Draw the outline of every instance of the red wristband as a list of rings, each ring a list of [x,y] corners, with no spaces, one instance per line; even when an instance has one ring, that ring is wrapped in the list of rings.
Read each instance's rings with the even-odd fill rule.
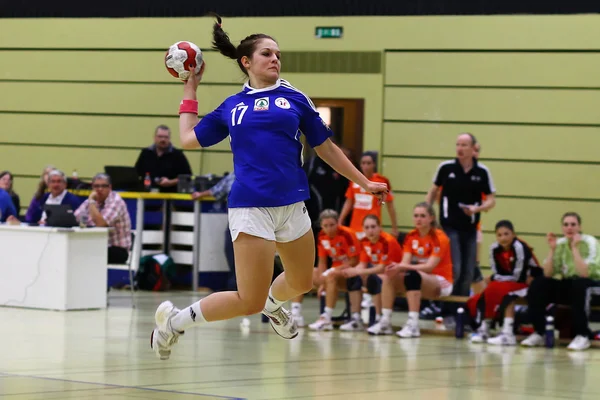
[[[198,101],[194,100],[185,99],[181,101],[179,110],[179,114],[186,113],[193,113],[197,115],[198,113]]]

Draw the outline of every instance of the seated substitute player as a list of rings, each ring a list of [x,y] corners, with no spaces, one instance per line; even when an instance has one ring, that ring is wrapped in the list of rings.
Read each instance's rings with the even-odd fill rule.
[[[474,332],[471,336],[471,343],[486,343],[494,345],[516,345],[516,340],[513,330],[515,312],[514,307],[516,298],[525,296],[530,274],[533,267],[540,274],[539,264],[530,246],[516,236],[513,224],[507,220],[501,220],[495,225],[496,241],[491,245],[489,254],[492,273],[489,283],[484,291],[471,297],[467,302],[467,308],[471,319],[471,323]],[[497,318],[499,311],[504,315],[502,332],[498,336],[488,339],[489,333],[487,320]],[[507,297],[512,297],[506,305]]]
[[[376,318],[378,321],[381,317],[381,277],[384,272],[387,265],[391,262],[400,262],[402,259],[402,248],[395,237],[388,233],[383,231],[378,217],[374,215],[367,215],[363,221],[363,230],[366,236],[360,243],[361,249],[359,260],[359,264],[354,268],[346,269],[341,272],[349,279],[359,275],[363,280],[362,284],[366,287],[368,292],[372,297],[376,310]],[[355,328],[352,330],[358,330],[362,323],[359,315],[354,314],[350,323],[354,323]]]
[[[382,288],[383,315],[380,321],[368,329],[368,334],[379,335],[392,333],[391,319],[395,297],[398,292],[406,294],[409,309],[408,320],[402,330],[395,333],[400,337],[405,338],[420,337],[420,330],[418,324],[422,296],[432,299],[449,296],[452,291],[452,264],[449,239],[443,230],[436,228],[435,215],[432,206],[424,202],[416,205],[413,210],[413,220],[415,228],[406,235],[403,248],[403,257],[401,262],[394,262],[386,267]]]
[[[315,280],[318,285],[324,285],[326,292],[326,306],[324,312],[317,321],[308,326],[313,330],[333,330],[332,314],[336,304],[339,290],[348,290],[350,297],[352,320],[340,327],[341,330],[358,330],[363,328],[360,320],[361,286],[361,279],[357,277],[347,279],[343,273],[345,269],[355,267],[358,262],[360,246],[355,234],[350,228],[338,225],[339,214],[335,211],[327,208],[320,215],[321,232],[318,237],[318,265]],[[327,269],[328,256],[332,262],[331,268]],[[359,321],[358,325],[355,321]]]

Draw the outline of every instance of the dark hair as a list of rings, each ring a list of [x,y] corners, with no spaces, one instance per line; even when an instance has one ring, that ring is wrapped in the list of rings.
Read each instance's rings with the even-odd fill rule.
[[[377,160],[376,153],[371,151],[366,151],[361,154],[360,160],[362,160],[363,157],[370,157],[374,165],[374,171],[377,172]]]
[[[169,127],[163,124],[160,125],[158,125],[155,129],[155,135],[157,134],[159,130],[165,130],[169,132],[169,135],[171,131]]]
[[[503,227],[508,229],[512,232],[515,233],[514,227],[512,222],[509,220],[501,220],[497,222],[495,226],[495,231],[499,230],[498,229]]]
[[[561,219],[561,222],[563,222],[566,217],[575,217],[577,220],[579,225],[581,225],[581,218],[579,214],[575,212],[567,212],[565,213],[564,213]]]
[[[10,195],[14,195],[15,194],[12,187],[14,178],[11,172],[7,170],[5,171],[0,172],[0,179],[7,175],[10,177],[11,185],[9,189],[7,191]]]
[[[379,217],[373,214],[367,214],[363,219],[362,224],[364,224],[364,223],[367,219],[371,219],[375,221],[379,227],[381,224]]]
[[[272,37],[265,34],[252,34],[243,39],[237,47],[232,43],[227,33],[222,28],[222,19],[217,13],[209,13],[217,19],[213,27],[213,35],[212,48],[218,51],[223,55],[229,58],[236,60],[241,71],[246,75],[248,75],[248,73],[241,61],[244,56],[250,58],[255,50],[257,42],[262,39],[270,39],[274,41],[276,40]]]

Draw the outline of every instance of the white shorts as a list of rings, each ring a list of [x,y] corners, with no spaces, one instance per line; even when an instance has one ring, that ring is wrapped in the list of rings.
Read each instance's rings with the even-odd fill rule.
[[[451,295],[453,288],[453,284],[447,281],[446,278],[439,275],[435,275],[435,276],[438,280],[439,284],[440,282],[441,292],[440,297],[446,297]]]
[[[229,227],[233,242],[237,239],[239,233],[243,233],[279,243],[291,242],[301,237],[311,229],[311,221],[304,202],[298,202],[290,205],[278,207],[229,208],[228,213]]]

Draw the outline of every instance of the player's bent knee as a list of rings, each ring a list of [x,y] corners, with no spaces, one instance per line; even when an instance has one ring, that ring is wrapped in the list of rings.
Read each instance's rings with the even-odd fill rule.
[[[362,282],[360,278],[361,277],[351,277],[346,280],[346,287],[349,292],[356,291],[360,291],[362,287]]]
[[[411,270],[406,273],[404,277],[404,283],[407,291],[418,291],[421,289],[422,279],[421,275],[417,272],[413,270]]]
[[[372,295],[377,295],[381,293],[382,281],[377,275],[369,275],[367,279],[366,285],[368,293]]]
[[[254,303],[247,306],[245,315],[252,315],[257,314],[262,312],[265,306],[265,302],[260,302],[262,303]]]
[[[289,286],[290,287],[296,291],[301,294],[308,293],[313,287],[312,277],[308,277],[311,279],[296,279],[292,281],[287,282]],[[328,281],[326,278],[326,283],[327,285]]]

